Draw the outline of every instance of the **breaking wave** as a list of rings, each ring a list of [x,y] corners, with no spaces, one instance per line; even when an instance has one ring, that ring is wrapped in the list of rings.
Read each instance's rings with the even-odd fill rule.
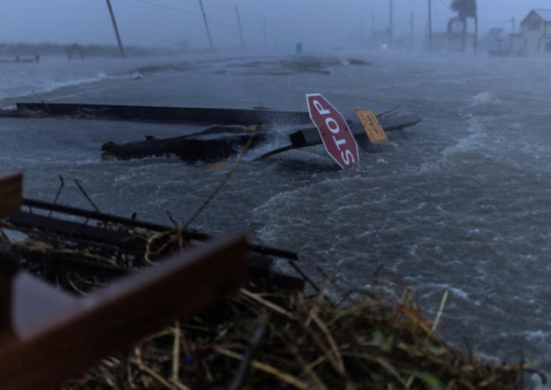
[[[471,100],[471,102],[470,107],[473,108],[481,106],[496,104],[500,103],[501,101],[489,92],[483,92],[474,96]]]
[[[74,87],[82,85],[91,84],[107,80],[128,80],[133,79],[138,80],[143,78],[142,73],[136,72],[120,75],[108,75],[103,72],[99,72],[95,77],[83,77],[64,80],[54,79],[38,81],[34,80],[27,80],[21,79],[16,83],[17,87],[3,86],[0,83],[0,100],[29,96],[35,94],[48,93],[53,92],[61,88]]]

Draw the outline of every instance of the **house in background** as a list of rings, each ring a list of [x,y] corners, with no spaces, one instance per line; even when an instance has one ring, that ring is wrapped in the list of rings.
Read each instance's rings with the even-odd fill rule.
[[[528,15],[521,23],[520,32],[515,34],[510,34],[510,52],[512,56],[535,57],[551,57],[551,10],[543,10],[532,10]]]

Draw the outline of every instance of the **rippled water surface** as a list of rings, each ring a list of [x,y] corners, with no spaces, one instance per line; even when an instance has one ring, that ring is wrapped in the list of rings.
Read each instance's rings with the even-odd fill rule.
[[[409,130],[390,133],[388,144],[362,152],[360,170],[340,171],[320,147],[289,152],[260,162],[244,161],[225,188],[195,224],[198,229],[217,232],[238,228],[250,229],[259,241],[300,252],[305,269],[323,266],[342,282],[357,286],[368,285],[380,263],[403,278],[414,289],[430,316],[436,312],[446,288],[451,289],[441,329],[452,342],[464,346],[464,338],[475,351],[503,359],[523,349],[528,358],[537,358],[546,368],[551,361],[551,220],[550,157],[551,147],[549,97],[551,78],[547,62],[461,58],[412,59],[405,57],[376,57],[370,67],[335,66],[330,76],[318,74],[271,76],[238,74],[227,63],[208,64],[191,70],[152,72],[119,88],[101,89],[121,80],[103,80],[98,84],[43,95],[44,100],[64,96],[62,100],[180,106],[193,105],[244,107],[262,105],[274,108],[305,110],[305,93],[321,92],[339,109],[370,107],[380,113],[396,106],[404,113],[416,113],[424,121]],[[102,142],[140,140],[144,135],[171,136],[194,130],[182,125],[156,126],[141,123],[0,119],[0,170],[23,169],[26,173],[26,194],[30,197],[53,200],[60,176],[81,181],[102,211],[127,215],[137,210],[139,217],[167,223],[166,209],[180,222],[190,217],[226,174],[223,166],[202,164],[188,166],[177,160],[154,159],[124,162],[100,162],[100,149]],[[262,151],[286,144],[283,123]],[[75,188],[67,186],[62,202],[85,205]]]

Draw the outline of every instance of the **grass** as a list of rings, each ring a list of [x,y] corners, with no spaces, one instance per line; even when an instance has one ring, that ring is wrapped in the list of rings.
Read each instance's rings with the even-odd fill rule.
[[[393,301],[376,290],[365,291],[353,298],[349,297],[338,305],[320,289],[319,293],[308,295],[302,292],[272,291],[257,293],[242,289],[235,295],[208,311],[200,314],[183,323],[177,323],[144,341],[132,350],[106,360],[81,378],[70,383],[65,389],[212,389],[299,389],[303,390],[416,389],[438,390],[455,389],[518,389],[526,387],[522,379],[525,365],[491,365],[471,355],[450,348],[434,331],[435,323],[423,317],[411,291],[407,290],[401,301]]]

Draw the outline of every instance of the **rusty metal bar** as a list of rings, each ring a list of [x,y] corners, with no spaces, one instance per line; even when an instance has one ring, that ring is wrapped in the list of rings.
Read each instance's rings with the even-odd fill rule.
[[[133,275],[99,290],[81,299],[75,298],[15,267],[5,256],[0,256],[0,302],[7,304],[1,306],[4,321],[0,321],[0,388],[4,390],[52,389],[62,384],[64,380],[80,373],[102,358],[117,351],[131,346],[145,337],[178,319],[183,320],[198,311],[209,308],[215,302],[239,287],[245,281],[245,262],[246,248],[244,235],[235,234],[191,249],[142,272]]]

